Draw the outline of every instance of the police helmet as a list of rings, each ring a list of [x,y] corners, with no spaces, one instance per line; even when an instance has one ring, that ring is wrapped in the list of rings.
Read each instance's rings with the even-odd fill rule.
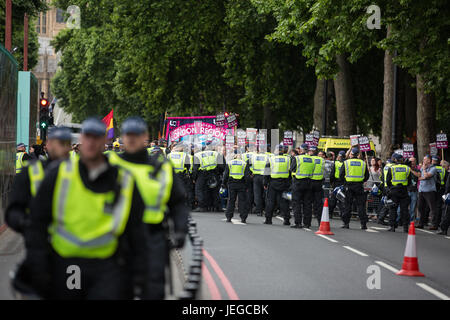
[[[225,199],[226,198],[228,197],[228,190],[225,188],[221,187],[219,191],[220,197]]]
[[[443,200],[446,205],[450,205],[450,193],[448,193],[442,196],[442,198]]]
[[[285,200],[291,201],[292,199],[292,193],[290,192],[283,192],[282,194],[282,198],[287,199]]]
[[[371,190],[371,192],[372,196],[376,196],[380,194],[381,192],[376,184],[374,184]]]
[[[337,186],[333,191],[333,193],[337,200],[341,202],[345,202],[345,198],[344,187],[342,186]]]
[[[214,176],[212,176],[208,178],[207,182],[208,188],[213,189],[217,187],[218,183],[217,178]]]
[[[385,207],[389,209],[390,208],[391,208],[395,206],[395,204],[393,200],[388,198],[387,196],[383,196],[381,200],[381,202]]]

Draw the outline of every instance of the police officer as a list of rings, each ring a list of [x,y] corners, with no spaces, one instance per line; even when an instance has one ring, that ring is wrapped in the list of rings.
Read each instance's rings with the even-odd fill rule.
[[[338,154],[337,160],[335,160],[331,168],[330,180],[331,186],[333,190],[337,187],[343,186],[344,182],[340,178],[340,170],[345,160],[345,155],[346,155],[345,151],[341,150]],[[335,195],[331,193],[329,201],[329,214],[331,219],[333,214],[335,207],[338,206],[340,215],[342,216],[344,209],[344,203],[338,200]]]
[[[147,227],[149,234],[149,251],[150,267],[148,271],[149,279],[142,296],[146,299],[163,299],[165,295],[165,270],[168,263],[169,251],[167,240],[168,219],[173,226],[173,241],[176,248],[181,248],[184,244],[187,231],[187,224],[188,210],[185,204],[184,189],[181,182],[175,174],[170,162],[166,159],[158,156],[149,156],[144,144],[148,138],[147,125],[141,117],[130,117],[123,122],[121,129],[125,150],[122,155],[113,154],[109,155],[110,162],[118,165],[130,171],[136,179],[137,186],[145,205],[143,220]]]
[[[213,150],[213,146],[209,145],[208,147],[204,147],[202,151],[195,154],[194,159],[193,178],[195,182],[195,193],[198,200],[198,207],[192,211],[199,212],[214,211],[221,212],[222,210],[219,197],[220,182],[220,175],[223,174],[223,168],[225,163],[224,156]],[[211,186],[214,180],[216,183],[215,187]]]
[[[387,187],[387,193],[389,197],[395,204],[395,206],[391,207],[389,211],[390,231],[395,232],[395,228],[397,227],[397,210],[400,205],[400,219],[401,217],[404,232],[408,232],[409,220],[410,222],[409,212],[408,208],[410,200],[408,193],[407,188],[411,183],[410,167],[402,163],[403,157],[399,154],[395,153],[393,156],[394,164],[389,168],[386,179]]]
[[[284,225],[290,225],[290,217],[288,200],[282,197],[282,193],[289,191],[291,177],[290,164],[291,160],[289,156],[283,155],[284,147],[278,144],[275,149],[275,154],[269,158],[268,166],[271,174],[264,177],[264,188],[268,190],[267,194],[266,209],[266,218],[263,224],[272,224],[272,217],[277,201],[280,206],[280,211],[284,219]]]
[[[303,228],[301,227],[309,228],[311,224],[312,214],[312,190],[311,179],[313,175],[315,165],[313,157],[307,154],[308,148],[308,144],[302,144],[300,148],[300,155],[294,157],[292,161],[290,169],[294,173],[292,193],[294,217],[296,223],[291,227],[296,228]],[[302,223],[302,218],[303,220],[303,226]]]
[[[369,179],[369,173],[366,164],[362,159],[358,159],[359,152],[359,148],[352,148],[349,155],[350,159],[345,160],[340,172],[340,179],[344,181],[345,195],[345,208],[342,216],[343,224],[342,228],[349,229],[349,225],[351,216],[353,201],[357,202],[356,203],[361,225],[361,229],[366,230],[367,228],[366,224],[368,219],[366,213],[365,203],[366,199],[363,183]]]
[[[386,159],[386,164],[383,169],[383,173],[380,178],[381,182],[380,188],[385,196],[387,196],[387,188],[388,190],[387,181],[387,175],[389,171],[391,166],[393,166],[393,164],[392,157],[395,155],[393,154],[391,158]],[[389,209],[385,206],[383,206],[380,211],[377,221],[378,224],[385,225],[389,225],[384,220],[388,214],[389,213]]]
[[[438,156],[432,156],[432,163],[435,167],[437,172],[436,179],[436,213],[433,217],[432,226],[428,230],[437,230],[441,223],[443,205],[442,207],[442,196],[444,195],[445,185],[445,179],[446,171],[440,164],[440,160]]]
[[[19,143],[18,145],[17,143],[16,150],[16,174],[20,173],[22,170],[22,168],[26,166],[26,161],[33,159],[28,155],[26,151],[26,145],[23,143]]]
[[[450,226],[450,205],[446,204],[444,206],[444,213],[442,221],[440,226],[441,230],[441,231],[436,234],[443,235],[447,235],[448,230]],[[450,174],[447,170],[447,176],[444,193],[445,195],[450,194]]]
[[[148,238],[142,219],[144,205],[131,173],[110,164],[103,154],[105,140],[106,126],[97,118],[89,118],[83,122],[80,139],[82,143],[80,157],[49,166],[45,177],[31,206],[31,223],[25,234],[27,249],[27,262],[33,269],[31,280],[33,286],[43,298],[60,299],[124,299],[133,297],[131,281],[138,288],[142,288],[148,268],[147,252]],[[70,274],[79,276],[79,290],[67,285]]]
[[[191,203],[190,195],[189,191],[191,182],[190,174],[191,170],[191,161],[190,157],[186,151],[188,150],[186,146],[182,144],[179,144],[174,147],[173,151],[169,153],[167,157],[171,162],[175,173],[183,184],[185,197],[187,206],[190,207]]]
[[[319,225],[320,225],[321,216],[321,212],[323,207],[323,192],[324,168],[324,159],[317,155],[317,146],[311,146],[309,150],[309,155],[313,157],[314,163],[314,171],[311,177],[311,186],[313,202],[313,207],[314,207],[313,211],[315,215]]]
[[[44,171],[52,161],[68,158],[70,149],[71,133],[70,129],[62,127],[54,127],[49,129],[48,138],[48,145],[49,159],[42,161],[37,159],[33,161],[18,174],[14,178],[12,189],[8,197],[9,202],[5,212],[5,218],[8,225],[16,232],[22,233],[28,224],[30,219],[29,214],[31,200],[36,194],[41,183],[44,178]]]
[[[246,191],[250,177],[250,170],[248,161],[243,160],[237,153],[234,159],[229,161],[224,171],[223,178],[222,187],[228,189],[228,194],[229,194],[226,214],[227,222],[231,222],[234,213],[236,198],[238,201],[238,210],[240,214],[241,222],[245,223],[249,212],[248,210],[247,193]]]
[[[255,212],[258,216],[262,216],[264,205],[264,177],[267,173],[266,167],[269,162],[269,155],[260,150],[260,151],[251,158],[250,161],[251,172],[253,173],[253,190],[255,206]]]
[[[254,191],[253,184],[254,174],[253,174],[251,166],[250,167],[251,174],[249,177],[246,181],[247,183],[246,189],[247,195],[247,203],[248,209],[246,210],[250,213],[252,213],[253,209],[254,199]],[[255,150],[252,147],[252,149],[248,146],[246,146],[246,152],[242,155],[242,159],[248,163],[250,164],[253,158],[256,154]]]

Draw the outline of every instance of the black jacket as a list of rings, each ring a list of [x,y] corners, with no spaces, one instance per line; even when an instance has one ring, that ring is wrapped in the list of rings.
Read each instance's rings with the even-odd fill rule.
[[[25,241],[27,249],[27,254],[26,263],[32,267],[33,271],[33,276],[37,281],[33,281],[37,286],[44,290],[46,284],[45,280],[50,278],[49,270],[50,270],[52,256],[57,254],[53,249],[49,241],[49,235],[48,228],[53,219],[53,210],[52,206],[54,189],[59,167],[59,163],[55,163],[50,165],[47,169],[46,175],[35,198],[31,201],[31,222],[29,227],[25,231]],[[131,259],[127,259],[127,267],[134,271],[132,277],[143,279],[148,269],[147,255],[148,253],[148,234],[142,219],[144,208],[144,204],[135,184],[134,185],[133,198],[129,218],[123,234],[119,238],[119,244],[115,254],[111,257],[106,259],[117,259],[120,257],[131,257]],[[116,190],[117,182],[118,168],[109,164],[107,170],[101,174],[93,181],[88,180],[88,170],[84,164],[80,160],[79,169],[80,175],[85,187],[94,192],[106,192],[112,190]],[[100,259],[67,258],[72,259],[77,262],[76,264],[95,260],[100,262]]]
[[[172,170],[173,182],[169,200],[168,201],[168,211],[166,216],[173,221],[174,232],[187,233],[187,222],[189,211],[185,204],[185,193],[182,181],[179,178]],[[145,149],[140,152],[134,154],[124,153],[120,155],[121,158],[132,163],[144,164],[148,164],[154,167],[158,167],[162,165],[163,162],[169,161],[155,155],[149,155]],[[154,231],[163,229],[162,224],[152,225],[149,224],[149,228]]]
[[[26,166],[14,178],[11,191],[9,192],[8,199],[8,204],[5,213],[5,219],[8,226],[16,232],[23,233],[25,227],[29,222],[30,217],[29,213],[31,198],[30,180],[28,172],[28,166]],[[50,160],[44,160],[46,161],[41,161],[43,166],[44,170],[47,168],[52,161]],[[40,160],[33,160],[36,161],[40,161]]]

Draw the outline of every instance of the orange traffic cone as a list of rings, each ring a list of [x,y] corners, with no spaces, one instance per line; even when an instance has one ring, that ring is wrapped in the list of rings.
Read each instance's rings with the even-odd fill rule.
[[[419,271],[417,253],[416,253],[415,230],[414,222],[411,222],[409,229],[408,235],[407,242],[404,255],[404,261],[401,270],[395,274],[406,276],[426,276]]]
[[[335,234],[330,231],[329,213],[328,202],[328,198],[325,198],[325,200],[322,213],[321,221],[319,231],[315,232],[316,234],[329,235],[333,235]]]

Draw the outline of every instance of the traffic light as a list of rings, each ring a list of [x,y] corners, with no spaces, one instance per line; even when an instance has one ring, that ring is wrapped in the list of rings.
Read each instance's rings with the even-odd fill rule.
[[[39,119],[40,119],[39,123],[40,135],[42,140],[45,141],[46,139],[47,134],[47,130],[50,124],[49,109],[49,104],[48,100],[43,97],[43,94],[41,94],[41,98],[39,102],[40,109],[39,112]]]

